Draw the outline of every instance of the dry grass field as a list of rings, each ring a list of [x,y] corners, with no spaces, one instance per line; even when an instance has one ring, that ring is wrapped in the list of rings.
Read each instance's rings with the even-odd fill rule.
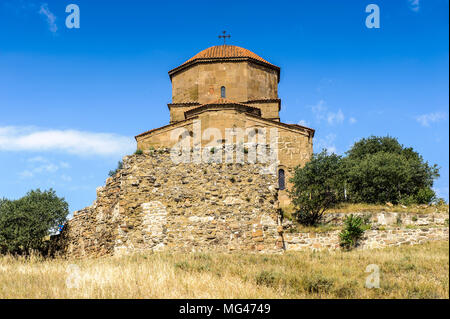
[[[270,255],[243,253],[226,254],[200,253],[183,254],[179,253],[159,253],[94,259],[72,260],[56,259],[0,257],[0,298],[449,298],[449,243],[446,241],[429,243],[421,245],[367,251],[335,252],[301,252]],[[366,277],[370,274],[364,271],[369,264],[377,264],[380,270],[380,288],[365,288]]]

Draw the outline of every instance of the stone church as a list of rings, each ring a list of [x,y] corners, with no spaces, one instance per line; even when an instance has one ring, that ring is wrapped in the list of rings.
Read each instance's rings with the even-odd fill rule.
[[[194,124],[196,120],[200,123],[201,131],[199,141],[201,147],[224,143],[225,129],[240,128],[247,131],[254,128],[258,134],[260,129],[265,129],[267,143],[271,138],[269,132],[276,127],[277,161],[276,166],[279,182],[279,198],[281,205],[286,205],[290,201],[285,190],[291,186],[289,182],[295,167],[308,161],[313,151],[313,142],[314,130],[297,124],[287,124],[280,121],[281,100],[278,95],[278,84],[280,80],[280,68],[248,50],[237,46],[225,44],[208,48],[198,53],[179,66],[169,71],[172,87],[172,103],[168,104],[170,115],[170,124],[140,134],[135,137],[139,149],[144,150],[154,147],[173,147],[179,140],[173,136],[174,130],[184,130],[192,136],[194,131]],[[204,134],[207,130],[213,128],[219,130],[219,138],[213,134]],[[244,136],[244,143],[249,142],[248,136]]]
[[[296,166],[305,164],[311,157],[314,130],[297,124],[287,124],[280,121],[281,102],[277,92],[281,69],[250,51],[236,46],[222,45],[205,49],[168,73],[172,82],[172,103],[168,104],[171,123],[135,136],[139,152],[123,157],[123,165],[96,190],[97,196],[92,205],[73,213],[73,218],[66,223],[60,234],[52,236],[49,254],[77,258],[152,252],[165,250],[188,252],[208,251],[223,252],[241,251],[277,253],[287,250],[320,249],[339,249],[339,230],[322,234],[284,231],[281,206],[290,202],[286,192],[290,186],[288,182]],[[395,245],[417,243],[428,240],[421,230],[419,234],[409,230],[405,233],[399,230],[367,231],[362,248],[375,248]],[[268,149],[277,156],[274,161],[265,161],[258,157],[250,160],[251,155]],[[431,240],[448,238],[448,227],[428,236]],[[386,217],[395,222],[395,215],[372,216],[374,222],[386,226]],[[175,161],[174,155],[182,154],[188,149],[189,160]],[[342,224],[343,214],[328,216],[333,222]],[[219,160],[203,160],[204,155],[217,154]],[[238,161],[238,151],[247,149],[242,153],[244,160]],[[197,149],[205,151],[200,153],[202,160],[198,161]],[[230,162],[227,153],[233,155]],[[439,217],[441,225],[445,218]],[[225,162],[221,159],[225,152]],[[230,136],[230,132],[239,134]]]
[[[166,250],[197,251],[205,250],[278,252],[287,249],[279,206],[289,202],[286,191],[294,168],[307,162],[312,154],[313,129],[294,124],[280,122],[281,101],[277,95],[281,69],[250,51],[236,46],[222,45],[205,49],[168,73],[172,82],[172,103],[168,104],[170,115],[170,124],[140,134],[135,137],[140,152],[123,157],[123,166],[105,181],[105,185],[97,188],[97,196],[92,205],[74,213],[72,218],[65,225],[61,233],[53,238],[52,252],[72,257],[99,256],[148,251]],[[204,154],[227,154],[227,147],[234,143],[232,155],[238,158],[237,145],[242,142],[244,161],[174,161],[173,150],[187,142],[190,155],[198,148],[205,150]],[[254,149],[263,153],[267,149],[276,154],[275,161],[263,162],[259,157],[249,160]],[[227,140],[230,129],[234,133],[245,133]]]

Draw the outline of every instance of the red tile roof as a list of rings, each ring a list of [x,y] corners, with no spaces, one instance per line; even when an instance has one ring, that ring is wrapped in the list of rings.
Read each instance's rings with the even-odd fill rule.
[[[199,59],[205,59],[218,58],[216,59],[226,58],[245,57],[254,59],[267,64],[272,64],[262,58],[249,50],[241,47],[230,45],[222,45],[218,46],[214,46],[206,49],[198,53],[181,65],[186,64],[194,60]]]
[[[280,68],[275,65],[270,63],[256,54],[249,50],[241,47],[230,45],[220,45],[218,46],[214,46],[201,51],[191,58],[179,66],[169,71],[170,78],[173,74],[198,61],[206,61],[208,62],[216,60],[222,60],[251,59],[264,64],[272,68],[276,69],[279,74]]]

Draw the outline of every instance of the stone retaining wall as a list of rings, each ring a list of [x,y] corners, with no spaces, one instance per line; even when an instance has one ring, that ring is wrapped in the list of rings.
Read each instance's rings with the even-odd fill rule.
[[[352,215],[366,217],[372,225],[380,226],[401,225],[432,226],[430,225],[444,225],[448,223],[449,215],[448,213],[429,213],[425,214],[394,212],[379,212],[375,213],[369,212],[356,212]],[[333,225],[343,225],[343,221],[345,217],[351,213],[326,213],[324,216],[324,223],[329,223]]]
[[[376,230],[369,230],[365,231],[363,237],[356,249],[365,249],[380,248],[392,246],[419,244],[429,241],[440,240],[449,240],[449,227],[431,227],[429,228],[406,229]],[[339,249],[339,230],[334,231],[319,233],[284,233],[283,237],[286,250],[291,251],[310,249],[327,249],[331,250],[335,249]]]

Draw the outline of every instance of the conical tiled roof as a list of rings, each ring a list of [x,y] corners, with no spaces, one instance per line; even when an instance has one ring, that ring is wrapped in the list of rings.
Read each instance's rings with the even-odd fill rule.
[[[183,65],[197,59],[209,59],[213,58],[214,59],[244,57],[251,58],[268,64],[272,64],[262,58],[251,51],[247,49],[241,47],[230,45],[220,45],[218,46],[214,46],[206,49],[198,53],[194,56],[181,65]]]
[[[169,71],[169,76],[189,65],[198,61],[230,60],[237,59],[246,58],[254,60],[260,62],[278,70],[279,70],[279,67],[275,66],[251,51],[247,49],[241,47],[230,45],[221,45],[208,48],[198,53],[179,66]]]

